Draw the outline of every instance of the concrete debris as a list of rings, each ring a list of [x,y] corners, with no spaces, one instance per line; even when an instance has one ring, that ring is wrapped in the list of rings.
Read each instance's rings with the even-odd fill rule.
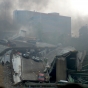
[[[68,83],[69,79],[68,81],[69,74],[71,76],[70,78],[74,79],[74,83],[75,82],[78,83],[80,82],[76,81],[78,82],[75,81],[76,80],[80,79],[78,78],[80,77],[76,75],[78,73],[79,75],[78,70],[80,65],[79,60],[80,60],[82,64],[84,60],[86,55],[86,52],[82,52],[82,54],[79,54],[79,52],[73,47],[56,47],[52,46],[48,47],[49,46],[45,47],[30,47],[9,47],[5,46],[1,51],[2,54],[0,54],[0,62],[5,65],[1,65],[4,66],[7,64],[11,65],[10,66],[10,72],[12,73],[11,76],[13,80],[12,84],[17,85],[19,85],[21,83],[25,84],[27,81],[29,86],[30,86],[30,82],[35,83],[37,82],[42,83],[48,83],[46,82],[55,83]],[[79,71],[82,73],[82,69],[81,67]],[[76,79],[72,77],[76,76],[77,79]],[[0,46],[2,47],[2,45]],[[5,51],[4,49],[6,49]],[[4,51],[3,53],[3,49]],[[81,57],[79,56],[81,55]]]

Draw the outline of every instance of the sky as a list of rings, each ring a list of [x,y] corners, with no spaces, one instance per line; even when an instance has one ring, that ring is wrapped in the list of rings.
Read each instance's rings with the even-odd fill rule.
[[[73,15],[71,14],[75,15],[80,14],[80,13],[85,16],[86,15],[88,14],[88,9],[87,11],[88,5],[88,0],[56,0],[58,1],[54,0],[51,0],[48,6],[47,12],[48,11],[52,12],[50,11],[60,12],[62,14]]]

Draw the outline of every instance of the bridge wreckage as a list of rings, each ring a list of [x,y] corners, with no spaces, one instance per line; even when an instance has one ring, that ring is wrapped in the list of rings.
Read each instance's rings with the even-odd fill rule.
[[[1,59],[0,58],[1,63],[0,68],[0,75],[2,76],[0,80],[2,82],[0,82],[1,84],[0,85],[4,85],[7,88],[19,88],[19,86],[22,88],[37,87],[39,87],[38,88],[42,86],[48,88],[48,87],[55,88],[56,86],[60,86],[60,84],[73,83],[77,83],[86,84],[84,85],[88,84],[88,76],[87,71],[88,73],[87,67],[88,67],[86,63],[84,66],[84,62],[88,63],[87,62],[86,58],[85,60],[86,53],[85,51],[83,52],[79,52],[75,49],[72,47],[61,48],[59,47],[36,47],[32,46],[34,47],[21,47],[7,48],[1,51],[0,55]]]

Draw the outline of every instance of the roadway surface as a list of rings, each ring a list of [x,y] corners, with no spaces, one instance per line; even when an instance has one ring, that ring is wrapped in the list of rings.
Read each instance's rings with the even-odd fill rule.
[[[39,72],[43,73],[45,68],[44,64],[42,63],[44,62],[38,62],[31,59],[22,58],[22,77],[20,77],[24,80],[34,80],[34,81],[38,79],[38,76]]]

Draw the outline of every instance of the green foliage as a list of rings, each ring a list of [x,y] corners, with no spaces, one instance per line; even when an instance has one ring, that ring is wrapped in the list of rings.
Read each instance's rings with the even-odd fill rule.
[[[68,80],[69,83],[74,83],[74,79],[69,75]]]

